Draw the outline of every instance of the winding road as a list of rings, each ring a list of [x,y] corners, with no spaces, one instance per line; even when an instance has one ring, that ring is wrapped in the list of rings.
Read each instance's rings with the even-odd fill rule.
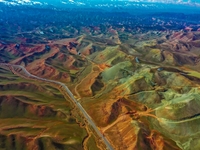
[[[16,69],[21,69],[26,76],[26,77],[39,80],[42,81],[43,81],[56,84],[60,86],[65,91],[66,91],[69,96],[76,106],[82,113],[87,120],[89,124],[90,124],[97,134],[102,140],[107,147],[108,150],[114,150],[112,146],[104,135],[100,132],[98,128],[95,124],[94,122],[82,106],[75,98],[71,91],[69,89],[64,83],[57,81],[47,79],[43,78],[33,75],[26,70],[23,66],[10,64],[6,63],[0,63],[0,66],[6,66],[10,68],[13,73],[15,73],[15,71],[11,69],[18,68]]]

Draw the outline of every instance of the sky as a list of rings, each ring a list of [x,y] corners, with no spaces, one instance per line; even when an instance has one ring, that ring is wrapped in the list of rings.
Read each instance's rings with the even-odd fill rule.
[[[85,5],[91,2],[91,3],[95,3],[94,2],[98,4],[99,3],[103,3],[110,2],[108,3],[115,2],[126,2],[124,1],[131,3],[131,2],[142,3],[146,2],[151,3],[158,3],[156,2],[167,3],[184,4],[192,4],[199,3],[200,5],[200,0],[0,0],[0,3],[4,3],[10,5],[31,5],[38,4],[36,5],[51,4],[62,4],[62,5],[66,4],[70,4]]]

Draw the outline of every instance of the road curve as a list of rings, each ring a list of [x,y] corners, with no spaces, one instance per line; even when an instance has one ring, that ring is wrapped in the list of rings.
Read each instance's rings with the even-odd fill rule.
[[[98,135],[102,140],[107,147],[108,150],[114,150],[112,146],[104,135],[100,132],[98,128],[95,124],[94,122],[82,106],[75,98],[72,93],[69,89],[64,83],[57,81],[47,79],[35,76],[36,75],[33,75],[26,70],[23,66],[10,64],[6,63],[0,63],[0,66],[4,66],[20,68],[25,73],[27,77],[43,81],[56,84],[61,86],[67,93],[76,106],[82,113],[87,120],[88,122],[93,128]]]

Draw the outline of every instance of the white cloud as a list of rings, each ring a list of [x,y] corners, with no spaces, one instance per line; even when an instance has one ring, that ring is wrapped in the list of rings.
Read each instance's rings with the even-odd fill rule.
[[[1,2],[7,5],[42,5],[43,3],[37,1],[27,0],[11,0],[13,1],[0,0],[0,2]]]
[[[62,4],[67,4],[67,2],[61,1]]]

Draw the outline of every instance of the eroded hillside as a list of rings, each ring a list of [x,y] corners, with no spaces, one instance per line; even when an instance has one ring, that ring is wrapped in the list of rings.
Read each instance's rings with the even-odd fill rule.
[[[43,78],[61,82],[68,86],[74,96],[84,108],[93,120],[100,131],[108,140],[115,150],[151,149],[156,150],[176,150],[180,149],[189,150],[197,150],[200,148],[199,133],[199,121],[200,90],[199,86],[200,82],[200,58],[199,31],[185,30],[172,30],[160,31],[156,29],[148,31],[132,30],[123,26],[118,27],[105,25],[106,26],[93,26],[76,28],[72,26],[68,26],[62,29],[51,27],[45,29],[42,35],[39,31],[30,33],[24,33],[23,36],[19,35],[7,43],[0,42],[0,62],[24,66],[33,75]],[[0,101],[1,105],[0,114],[0,147],[7,149],[90,149],[105,149],[95,132],[88,126],[87,122],[79,112],[79,110],[66,95],[59,91],[59,87],[44,82],[23,78],[23,73],[18,69],[15,70],[16,75],[11,73],[12,68],[1,68],[0,73]],[[71,35],[71,38],[64,38],[50,39],[50,30],[54,30],[55,34]]]
[[[52,149],[87,149],[91,148],[94,149],[98,149],[98,141],[96,141],[95,135],[90,133],[90,129],[89,129],[81,115],[73,105],[69,98],[59,91],[59,88],[54,85],[34,80],[25,79],[18,76],[14,75],[8,67],[1,65],[0,72],[0,105],[1,103],[0,112],[0,149],[12,149],[21,150],[42,149],[47,150]]]

